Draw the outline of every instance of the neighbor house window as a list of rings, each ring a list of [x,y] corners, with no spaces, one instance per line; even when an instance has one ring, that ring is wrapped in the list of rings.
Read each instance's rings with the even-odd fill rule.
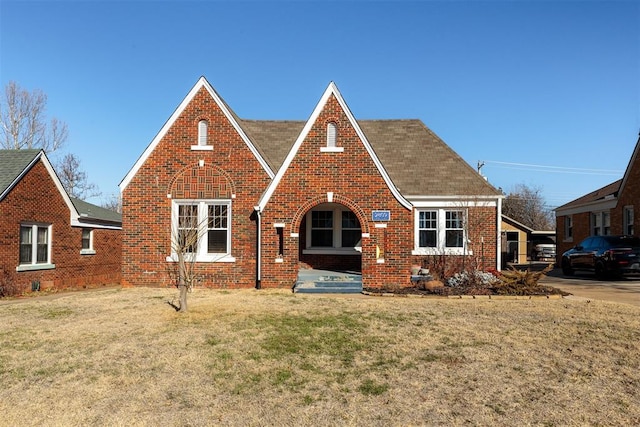
[[[342,251],[352,249],[360,250],[361,244],[362,233],[360,221],[355,213],[341,205],[326,203],[307,213],[307,238],[306,249],[331,250]]]
[[[623,220],[624,234],[630,235],[634,235],[634,211],[633,206],[625,206],[624,209],[624,216]]]
[[[195,261],[208,262],[223,261],[235,261],[231,256],[231,202],[227,200],[208,200],[204,201],[174,201],[172,212],[173,220],[172,243],[172,254],[174,259],[179,251],[195,256]]]
[[[565,239],[569,240],[573,238],[573,225],[572,216],[565,216],[564,221],[565,230],[564,235]]]
[[[83,228],[81,238],[81,254],[87,255],[88,254],[95,254],[93,246],[93,229]]]
[[[464,227],[466,215],[466,211],[457,209],[432,208],[430,209],[420,209],[416,211],[415,234],[415,247],[413,252],[415,255],[432,254],[464,254],[466,238],[466,233]]]
[[[597,212],[591,214],[592,235],[610,235],[610,212]]]
[[[19,255],[20,265],[17,270],[24,269],[28,269],[32,267],[38,268],[42,267],[47,268],[54,268],[51,264],[51,226],[38,224],[26,224],[20,226],[20,253]]]

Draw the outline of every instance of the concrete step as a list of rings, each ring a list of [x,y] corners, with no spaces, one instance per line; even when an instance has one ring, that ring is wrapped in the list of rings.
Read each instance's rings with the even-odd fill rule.
[[[322,282],[298,282],[294,288],[294,293],[314,293],[337,294],[341,294],[362,293],[362,284],[355,282],[350,283]]]

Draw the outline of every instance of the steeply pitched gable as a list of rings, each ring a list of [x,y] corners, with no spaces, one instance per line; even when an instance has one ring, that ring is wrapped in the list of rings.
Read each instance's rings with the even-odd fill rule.
[[[270,178],[273,178],[275,174],[265,159],[260,151],[252,142],[240,124],[237,116],[217,93],[204,77],[201,77],[161,129],[139,158],[131,169],[120,183],[120,190],[124,190],[145,162],[185,109],[198,93],[201,89],[205,89],[246,144]]]
[[[323,109],[331,97],[335,97],[343,112],[346,116],[350,124],[355,131],[378,171],[391,192],[401,205],[408,209],[411,209],[411,203],[405,199],[395,186],[372,147],[363,131],[351,112],[336,86],[332,81],[328,86],[297,138],[287,155],[273,180],[262,196],[258,205],[263,210],[297,153]]]

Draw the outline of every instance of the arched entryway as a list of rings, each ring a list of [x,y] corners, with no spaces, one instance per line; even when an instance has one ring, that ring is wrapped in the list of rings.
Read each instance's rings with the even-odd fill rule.
[[[301,218],[298,231],[299,235],[299,248],[298,252],[300,267],[326,270],[362,272],[362,221],[358,214],[343,204],[334,202],[322,202],[307,210]]]

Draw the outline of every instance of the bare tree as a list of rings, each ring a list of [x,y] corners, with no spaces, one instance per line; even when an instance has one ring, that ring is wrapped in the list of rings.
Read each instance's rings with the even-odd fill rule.
[[[122,213],[122,197],[120,193],[112,194],[105,200],[101,203],[101,207],[111,210],[115,212]]]
[[[73,154],[66,154],[56,167],[56,171],[63,187],[71,197],[83,199],[100,196],[101,193],[96,185],[88,182],[86,173],[80,169],[80,160]]]
[[[198,219],[198,209],[196,205],[190,205],[187,204],[178,206],[178,216],[177,221],[172,225],[171,248],[171,256],[173,259],[175,267],[170,273],[176,286],[179,290],[179,304],[174,306],[178,312],[187,312],[187,294],[192,291],[197,281],[196,268],[196,260],[198,247],[200,240],[206,232],[208,219],[204,220],[204,224]]]
[[[4,96],[0,101],[0,147],[6,149],[23,149],[40,148],[51,154],[61,147],[68,137],[68,129],[66,123],[53,118],[47,126],[45,114],[47,99],[47,95],[38,89],[30,92],[19,87],[16,82],[10,81],[5,87]]]
[[[517,184],[514,188],[503,200],[502,213],[511,218],[535,230],[551,230],[555,228],[555,220],[553,212],[544,206],[544,201],[540,187],[530,187],[524,184]]]

